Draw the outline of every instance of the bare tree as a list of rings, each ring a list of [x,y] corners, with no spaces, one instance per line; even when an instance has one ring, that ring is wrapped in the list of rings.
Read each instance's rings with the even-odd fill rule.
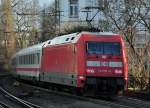
[[[57,28],[56,22],[57,23],[56,21],[58,21],[54,18],[56,18],[56,13],[57,15],[55,8],[51,6],[47,6],[49,7],[44,7],[44,9],[42,11],[41,19],[42,19],[41,23],[41,27],[42,33],[40,40],[43,41],[50,39],[54,37],[55,37]]]
[[[15,20],[16,24],[15,22],[16,32],[17,36],[18,48],[23,48],[33,44],[36,43],[35,41],[37,33],[38,26],[37,17],[38,4],[37,1],[33,0],[19,0],[16,5],[13,9],[15,14]]]
[[[126,41],[128,46],[127,50],[128,58],[129,70],[129,74],[133,76],[132,78],[134,78],[137,85],[134,85],[139,87],[142,89],[143,89],[147,86],[148,82],[148,71],[149,71],[146,67],[147,58],[148,54],[148,49],[150,44],[149,40],[150,38],[146,38],[142,47],[139,47],[137,44],[138,33],[142,33],[140,32],[138,27],[141,26],[141,22],[143,25],[143,27],[149,29],[149,20],[147,20],[147,16],[149,12],[149,8],[148,10],[146,6],[143,9],[143,5],[147,3],[146,0],[142,1],[143,0],[119,0],[118,2],[114,1],[108,2],[104,5],[107,7],[103,10],[103,12],[108,20],[112,22],[112,31],[115,31],[123,35],[123,36]],[[145,35],[146,34],[142,34],[143,38]]]
[[[0,61],[2,61],[4,66],[3,68],[6,69],[8,69],[9,63],[9,59],[11,58],[12,54],[14,54],[16,49],[14,48],[16,48],[15,43],[14,25],[13,17],[12,13],[14,12],[12,12],[11,1],[9,0],[1,0],[0,16],[1,20],[0,18],[0,26],[1,24],[0,31],[0,51],[1,49],[0,53],[1,51],[0,57]]]

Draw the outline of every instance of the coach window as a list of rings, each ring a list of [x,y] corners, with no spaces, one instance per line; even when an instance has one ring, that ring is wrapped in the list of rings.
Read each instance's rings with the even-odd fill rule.
[[[32,64],[34,64],[34,54],[30,55],[32,56]]]
[[[30,54],[30,64],[32,64],[33,60],[32,54]]]
[[[28,64],[30,64],[31,58],[29,54],[28,57]]]
[[[22,56],[22,64],[25,64],[25,58],[26,57]]]
[[[20,65],[20,57],[16,57],[18,58],[18,65]]]
[[[27,55],[27,64],[29,64],[29,55]]]
[[[25,54],[24,59],[24,64],[27,64],[27,59],[26,58],[27,56]]]
[[[32,54],[28,55],[30,56],[29,64],[32,64]]]
[[[22,55],[20,58],[20,63],[21,65],[23,60],[22,59]]]
[[[22,56],[22,64],[25,64],[25,59],[24,58],[26,57]]]
[[[21,64],[23,64],[23,56],[21,56]]]
[[[27,59],[28,57],[27,62],[28,60],[27,64],[30,64],[30,55],[27,55]]]
[[[27,55],[28,59],[28,64],[30,64],[30,55]]]
[[[32,59],[32,64],[34,64],[34,54],[31,55]]]
[[[22,55],[20,58],[21,59],[20,62],[21,60],[20,64],[22,64]]]
[[[29,54],[28,57],[28,64],[30,64],[30,59],[31,59]]]
[[[21,56],[21,64],[23,64],[23,56]]]
[[[22,56],[23,62],[24,65],[25,63],[25,56]]]
[[[26,55],[26,60],[28,65],[28,55]]]
[[[24,55],[23,58],[23,63],[25,66],[26,62],[26,55]]]
[[[33,61],[32,64],[36,64],[35,63],[34,59],[35,60],[34,58],[34,54],[32,54]]]
[[[25,57],[25,64],[28,64],[28,61],[29,59],[27,54]]]
[[[29,58],[28,63],[29,64],[31,64],[31,58],[32,60],[31,55],[28,55]]]
[[[31,56],[32,60],[31,58],[31,64],[33,64],[33,55],[32,53]]]
[[[34,54],[32,54],[32,64],[34,64]]]
[[[19,55],[19,60],[18,58],[19,64],[21,64],[21,59]]]
[[[22,64],[24,64],[24,56],[22,56]]]
[[[21,63],[19,64],[22,64],[22,60],[23,62],[22,57],[21,55],[20,59],[21,57]]]
[[[26,56],[24,56],[26,55],[22,56],[22,62],[24,63],[21,63],[25,65],[26,63]]]
[[[34,64],[36,64],[36,52],[34,55]]]
[[[23,59],[21,55],[20,59],[21,57],[21,63],[19,64],[23,64]]]
[[[32,53],[30,56],[31,60],[30,64],[32,64]]]
[[[33,54],[29,55],[31,56],[31,64],[33,64]]]
[[[34,55],[34,64],[37,64],[37,60],[36,53]]]
[[[40,53],[37,53],[37,64],[39,64],[40,58]]]
[[[28,61],[27,56],[28,55],[25,55],[24,58],[25,64],[27,64],[27,59]]]
[[[26,57],[27,63],[28,65],[28,54]]]
[[[34,63],[35,58],[34,60],[34,54],[32,54],[33,61],[33,65]]]
[[[22,64],[25,64],[25,58],[26,57],[22,56]]]
[[[32,60],[31,53],[29,56],[29,64],[31,64]]]
[[[37,64],[36,61],[37,63],[36,59],[37,61],[36,52],[34,55],[34,64]]]

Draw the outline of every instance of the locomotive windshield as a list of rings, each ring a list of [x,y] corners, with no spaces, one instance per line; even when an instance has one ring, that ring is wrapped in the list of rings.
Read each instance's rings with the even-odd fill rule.
[[[120,55],[121,54],[120,43],[118,42],[88,42],[87,45],[87,53],[90,54],[99,54],[114,55]]]

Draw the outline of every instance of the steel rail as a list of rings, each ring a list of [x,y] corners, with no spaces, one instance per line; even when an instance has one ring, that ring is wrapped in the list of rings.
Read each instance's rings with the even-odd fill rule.
[[[42,108],[42,107],[34,104],[21,99],[15,96],[8,92],[4,89],[1,87],[0,86],[0,91],[4,93],[11,98],[17,101],[26,107],[31,108]]]
[[[122,103],[125,104],[129,104],[127,105],[131,106],[138,108],[145,107],[150,107],[150,102],[148,101],[140,100],[136,98],[129,97],[125,96],[119,96],[115,98],[116,102],[122,104]]]
[[[0,102],[0,108],[11,108],[13,107],[9,106],[8,105],[1,101]]]

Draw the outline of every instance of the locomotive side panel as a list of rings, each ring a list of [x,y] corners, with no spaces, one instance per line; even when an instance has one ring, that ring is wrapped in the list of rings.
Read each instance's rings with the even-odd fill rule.
[[[49,82],[59,84],[74,86],[76,86],[77,69],[76,66],[76,60],[75,45],[73,44],[64,44],[66,45],[62,45],[50,46],[43,49],[43,53],[42,68],[42,74],[40,76],[41,81]]]

